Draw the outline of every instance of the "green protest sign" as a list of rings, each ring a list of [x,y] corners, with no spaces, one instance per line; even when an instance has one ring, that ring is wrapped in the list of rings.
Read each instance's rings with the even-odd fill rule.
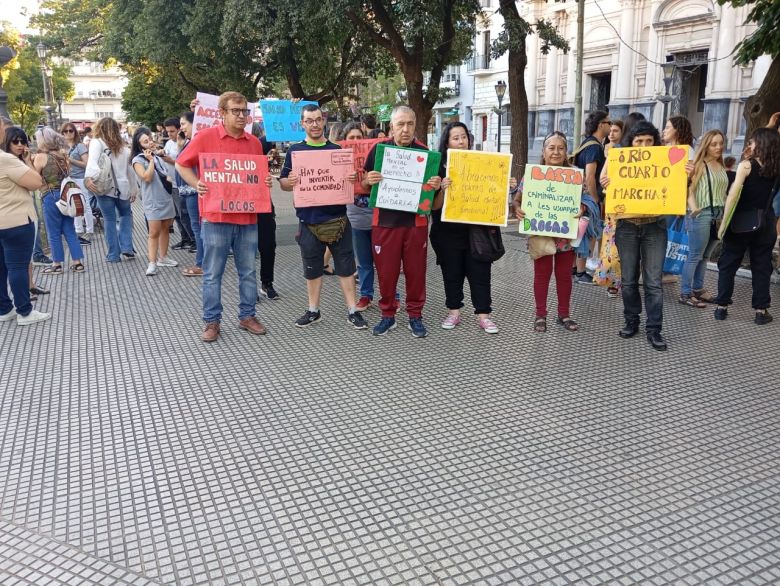
[[[441,157],[439,152],[421,150],[382,144],[377,144],[376,149],[374,170],[379,171],[383,177],[380,182],[372,187],[369,205],[373,207],[423,214],[430,214],[432,206],[435,190],[426,183],[432,177],[438,174]]]
[[[519,232],[524,234],[549,236],[568,239],[576,239],[578,231],[578,223],[575,216],[579,213],[584,175],[581,169],[573,167],[562,167],[528,164],[526,168],[522,189],[522,208],[526,215],[520,223]]]
[[[378,121],[383,122],[388,122],[391,120],[392,106],[388,104],[382,104],[377,107],[377,115]]]

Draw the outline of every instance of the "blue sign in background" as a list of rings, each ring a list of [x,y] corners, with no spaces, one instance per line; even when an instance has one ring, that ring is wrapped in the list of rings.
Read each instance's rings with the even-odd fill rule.
[[[271,142],[278,141],[301,141],[305,139],[305,133],[301,124],[301,109],[308,104],[318,105],[315,101],[299,101],[294,103],[289,100],[261,100],[260,105],[267,140]]]

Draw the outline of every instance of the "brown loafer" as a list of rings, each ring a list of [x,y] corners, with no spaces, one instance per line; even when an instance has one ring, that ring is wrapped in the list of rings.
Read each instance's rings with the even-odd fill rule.
[[[239,321],[239,328],[248,331],[253,334],[258,335],[262,335],[266,334],[266,329],[264,325],[254,316],[243,319]]]
[[[218,339],[220,332],[220,326],[219,322],[210,322],[212,323],[207,323],[202,334],[202,341],[208,343],[214,342]]]

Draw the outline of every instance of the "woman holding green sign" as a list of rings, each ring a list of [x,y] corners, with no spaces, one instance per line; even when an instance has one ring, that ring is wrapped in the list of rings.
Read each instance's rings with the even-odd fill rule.
[[[569,315],[572,286],[572,275],[571,271],[575,258],[575,252],[569,239],[555,239],[544,236],[530,236],[529,241],[529,250],[534,258],[534,293],[536,309],[536,317],[534,323],[534,332],[547,332],[547,300],[550,281],[554,270],[556,281],[556,289],[558,301],[558,314],[557,323],[561,325],[568,331],[577,331],[580,327]],[[570,166],[567,157],[567,140],[563,133],[555,131],[544,139],[540,164],[563,167]],[[522,184],[516,193],[513,203],[516,217],[522,221],[525,217],[525,212],[522,207]],[[538,256],[534,251],[536,242],[550,245],[550,249],[540,251]]]

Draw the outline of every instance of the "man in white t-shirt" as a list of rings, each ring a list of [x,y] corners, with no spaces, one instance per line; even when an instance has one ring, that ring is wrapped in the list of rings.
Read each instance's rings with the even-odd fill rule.
[[[168,178],[173,185],[173,197],[176,213],[175,219],[181,235],[181,239],[179,243],[171,247],[174,249],[190,249],[191,253],[195,251],[195,240],[186,206],[183,205],[174,180],[175,170],[175,162],[179,152],[177,139],[180,128],[180,123],[179,118],[172,117],[165,120],[163,124],[168,139],[164,146],[162,152],[158,153],[166,164]]]

